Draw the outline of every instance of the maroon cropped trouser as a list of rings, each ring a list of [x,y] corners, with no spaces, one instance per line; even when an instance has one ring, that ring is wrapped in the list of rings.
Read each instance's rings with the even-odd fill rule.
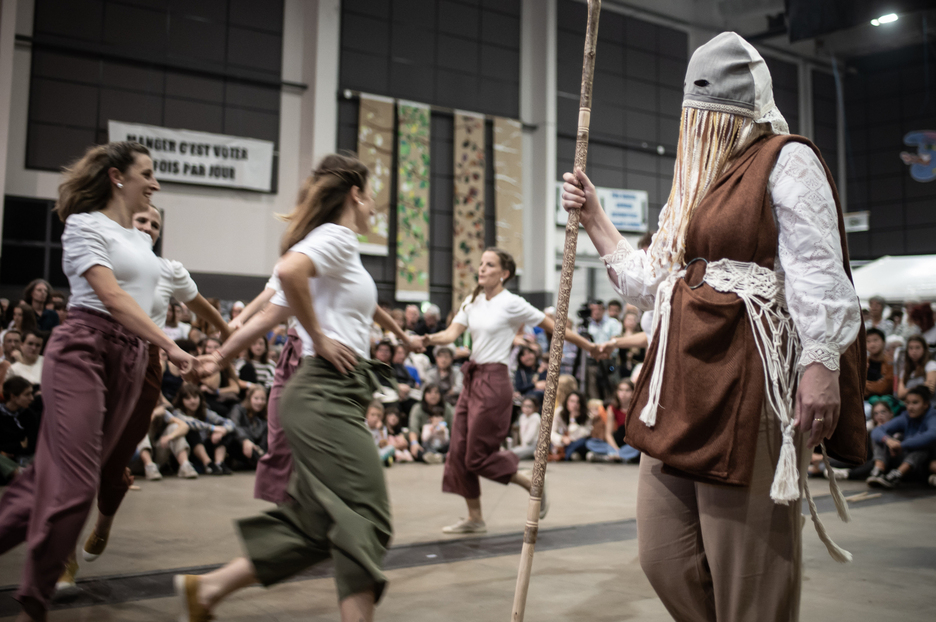
[[[501,444],[509,434],[511,419],[513,390],[506,365],[495,363],[478,365],[470,361],[461,367],[464,378],[464,387],[456,406],[449,452],[446,458],[443,482],[443,492],[458,494],[468,499],[480,498],[480,476],[506,485],[516,472],[519,460],[513,452],[500,450]]]
[[[255,482],[254,497],[277,504],[288,502],[287,487],[292,469],[292,455],[278,416],[280,397],[284,387],[295,372],[302,360],[302,342],[295,329],[290,329],[287,334],[287,341],[278,360],[268,402],[267,425],[268,444],[266,453],[257,464]]]
[[[161,390],[162,370],[160,359],[160,347],[150,344],[147,365],[140,394],[135,406],[115,448],[101,470],[101,479],[97,505],[100,513],[106,516],[115,515],[129,487],[129,483],[125,476],[125,471],[139,444],[148,433],[153,412],[159,402]]]
[[[57,580],[67,558],[73,551],[98,489],[101,469],[115,449],[140,393],[146,361],[146,344],[107,315],[84,309],[71,309],[65,323],[54,330],[46,349],[42,380],[44,411],[34,463],[10,486],[0,501],[0,555],[26,539],[28,552],[17,597],[26,612],[34,618],[43,619]]]

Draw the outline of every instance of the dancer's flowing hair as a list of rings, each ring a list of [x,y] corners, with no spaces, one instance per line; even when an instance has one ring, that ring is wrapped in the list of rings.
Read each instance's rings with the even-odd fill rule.
[[[356,187],[363,193],[367,187],[369,172],[367,166],[354,157],[337,154],[331,154],[323,158],[319,165],[305,181],[299,192],[295,209],[288,215],[280,217],[289,224],[281,242],[281,254],[285,254],[291,247],[303,239],[313,230],[320,225],[338,221],[346,199],[352,188]]]
[[[732,161],[739,156],[755,141],[770,132],[770,124],[757,124],[750,118],[722,112],[683,107],[673,183],[668,200],[661,213],[658,232],[654,236],[649,252],[655,264],[661,267],[669,265],[675,270],[683,265],[686,237],[693,213],[716,181]]]
[[[71,214],[90,212],[104,209],[111,197],[113,189],[109,174],[109,169],[114,168],[124,174],[140,155],[150,155],[149,150],[141,144],[134,142],[112,142],[89,148],[82,157],[64,169],[64,180],[59,187],[59,196],[54,211],[63,223]]]

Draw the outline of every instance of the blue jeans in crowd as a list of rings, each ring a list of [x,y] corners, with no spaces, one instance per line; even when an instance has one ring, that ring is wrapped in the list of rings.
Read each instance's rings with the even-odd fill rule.
[[[628,461],[633,460],[639,457],[640,452],[626,444],[622,445],[616,452],[610,444],[600,439],[591,438],[587,439],[586,446],[587,451],[600,455],[607,455],[615,453],[624,461]]]

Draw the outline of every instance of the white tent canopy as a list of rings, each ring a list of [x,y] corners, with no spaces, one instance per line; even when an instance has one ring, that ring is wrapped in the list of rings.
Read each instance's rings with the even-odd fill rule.
[[[860,300],[866,303],[872,296],[881,296],[890,304],[908,301],[929,302],[936,302],[936,255],[916,255],[914,256],[885,256],[853,271],[854,284]]]

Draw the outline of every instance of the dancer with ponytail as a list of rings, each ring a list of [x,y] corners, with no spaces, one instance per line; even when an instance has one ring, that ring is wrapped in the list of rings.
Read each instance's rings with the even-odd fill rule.
[[[45,620],[48,602],[64,564],[74,548],[101,481],[101,471],[113,455],[139,397],[147,364],[147,341],[167,351],[171,361],[188,374],[195,361],[166,336],[149,317],[162,268],[152,250],[149,236],[133,228],[133,215],[149,210],[151,193],[159,190],[148,149],[137,143],[121,142],[94,147],[65,172],[55,212],[66,225],[62,237],[64,270],[71,289],[68,320],[53,332],[45,352],[43,385],[44,412],[35,461],[8,489],[0,502],[0,554],[27,539],[28,553],[17,598],[24,609],[17,621]]]
[[[310,566],[332,557],[342,619],[349,622],[369,621],[387,583],[381,567],[391,534],[390,511],[383,471],[372,437],[365,424],[365,411],[378,384],[377,375],[390,375],[390,368],[368,359],[370,327],[373,319],[417,349],[422,349],[421,339],[410,339],[377,305],[376,285],[361,263],[357,233],[366,230],[375,205],[367,167],[354,158],[330,154],[314,170],[309,191],[290,216],[282,244],[283,255],[275,269],[281,285],[269,304],[208,359],[201,359],[199,374],[210,374],[269,327],[295,314],[304,358],[301,366],[287,384],[280,400],[280,421],[292,453],[294,473],[289,486],[290,500],[262,514],[236,522],[247,555],[203,576],[176,576],[175,583],[182,607],[181,621],[200,622],[209,619],[213,609],[228,594],[257,582],[267,586],[283,581]]]
[[[158,404],[161,393],[162,370],[158,345],[150,342],[148,350],[148,362],[140,395],[115,449],[101,470],[101,479],[97,501],[98,515],[94,528],[85,541],[82,552],[83,560],[93,562],[104,553],[114,518],[132,482],[127,467],[138,446],[149,430],[152,412]],[[160,329],[164,327],[171,298],[184,302],[198,316],[205,319],[220,331],[223,338],[227,338],[230,330],[220,314],[199,292],[189,273],[180,262],[158,257],[161,271],[149,317]],[[134,214],[133,226],[150,237],[154,247],[161,234],[162,223],[160,211],[151,205],[148,210]],[[56,586],[58,590],[75,588],[75,575],[79,568],[76,558],[71,557]],[[158,467],[151,463],[147,468],[147,477],[159,476]]]
[[[460,368],[464,376],[464,387],[456,406],[449,452],[446,458],[442,491],[464,496],[468,509],[468,517],[442,529],[446,534],[485,533],[486,529],[481,506],[479,477],[483,477],[502,484],[515,483],[529,491],[531,484],[529,476],[518,472],[518,456],[512,452],[499,450],[509,433],[513,401],[513,390],[507,366],[514,336],[522,325],[539,326],[552,334],[554,322],[522,298],[506,290],[503,285],[515,275],[516,265],[511,255],[501,249],[487,249],[482,255],[478,273],[478,285],[472,294],[467,297],[447,330],[423,337],[425,345],[449,345],[466,331],[470,331],[472,346],[470,360]],[[566,339],[597,358],[607,358],[598,352],[598,346],[586,340],[573,331],[566,331]],[[548,501],[544,493],[541,518],[548,512]]]

